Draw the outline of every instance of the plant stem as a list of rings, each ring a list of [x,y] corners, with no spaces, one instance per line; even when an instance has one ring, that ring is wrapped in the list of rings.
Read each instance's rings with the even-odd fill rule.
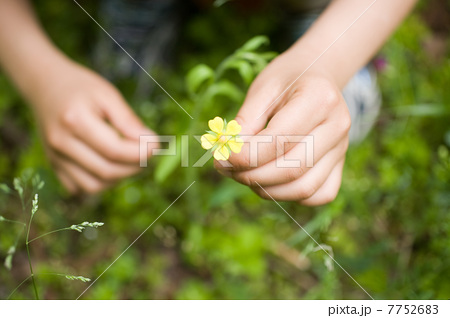
[[[9,300],[14,293],[27,281],[34,276],[43,275],[49,275],[65,277],[67,276],[66,274],[54,273],[37,273],[39,274],[31,275],[30,275],[19,284],[9,295],[7,299]]]
[[[23,212],[24,210],[25,212],[25,204],[24,200],[22,196],[20,196],[21,204]]]
[[[30,218],[30,220],[28,224],[28,229],[26,237],[26,247],[29,265],[32,281],[36,299],[39,300],[39,296],[35,280],[32,266],[30,253],[29,248],[29,237],[30,229],[32,221],[34,214],[32,214]]]
[[[7,222],[12,223],[19,224],[25,227],[26,227],[26,224],[22,222],[8,219],[4,218],[0,221],[3,222]]]
[[[29,276],[20,283],[9,295],[7,299],[8,301],[14,293],[27,281],[33,276],[31,275]]]
[[[43,237],[60,231],[68,230],[71,228],[69,227],[64,227],[66,228],[62,228],[48,232],[43,234],[28,241],[28,243],[30,243],[38,239]]]

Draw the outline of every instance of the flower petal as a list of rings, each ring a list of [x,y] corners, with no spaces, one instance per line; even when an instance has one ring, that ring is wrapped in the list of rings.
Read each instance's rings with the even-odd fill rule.
[[[225,135],[230,135],[234,136],[239,134],[241,132],[242,128],[236,120],[232,120],[227,124],[226,131]]]
[[[236,137],[228,141],[228,145],[230,148],[232,152],[236,153],[240,153],[241,149],[244,144],[243,140],[240,138]]]
[[[213,120],[209,120],[208,125],[210,129],[214,132],[218,133],[222,133],[224,128],[224,123],[223,119],[219,117],[215,117]]]
[[[203,149],[210,149],[214,146],[218,139],[216,138],[218,137],[211,134],[203,134],[201,138],[201,145]]]
[[[228,160],[228,159],[230,155],[228,148],[224,145],[225,146],[220,147],[214,151],[214,158],[217,160]]]

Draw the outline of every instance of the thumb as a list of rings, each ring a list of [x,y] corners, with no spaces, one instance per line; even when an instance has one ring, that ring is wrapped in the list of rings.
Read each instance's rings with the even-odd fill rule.
[[[129,139],[135,140],[139,140],[139,136],[144,135],[155,135],[155,133],[143,124],[141,120],[134,112],[131,108],[122,97],[119,97],[109,101],[109,105],[106,105],[103,110],[108,120],[115,129],[125,137]]]

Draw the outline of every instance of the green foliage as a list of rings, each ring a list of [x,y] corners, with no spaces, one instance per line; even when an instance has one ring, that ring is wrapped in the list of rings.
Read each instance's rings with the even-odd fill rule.
[[[81,232],[87,228],[97,228],[105,224],[101,222],[83,222],[79,224],[64,228],[62,228],[45,233],[30,240],[30,232],[34,217],[39,208],[39,197],[38,193],[35,193],[31,200],[31,215],[28,219],[26,216],[24,222],[8,219],[0,215],[0,222],[6,223],[19,224],[23,226],[22,230],[17,235],[12,246],[9,247],[4,261],[4,265],[7,270],[11,271],[13,264],[13,256],[17,251],[18,243],[23,234],[23,230],[27,228],[25,240],[25,245],[29,263],[30,275],[14,288],[8,297],[9,300],[23,284],[30,280],[32,282],[35,298],[39,300],[39,294],[35,277],[41,275],[62,276],[69,280],[77,280],[83,282],[88,282],[91,280],[82,276],[77,276],[54,273],[34,273],[29,245],[33,242],[45,236],[58,232],[66,230],[73,230]],[[35,190],[41,190],[44,186],[45,182],[41,180],[39,175],[32,175],[32,171],[28,169],[24,172],[20,178],[14,178],[13,185],[21,201],[23,213],[25,211],[28,200],[27,195],[29,191],[27,191],[28,186],[30,186],[32,194]],[[9,195],[11,191],[4,191]],[[6,184],[4,188],[9,189],[9,188]]]
[[[197,65],[197,66],[190,70],[186,77],[186,80],[188,91],[193,94],[197,94],[200,88],[200,86],[206,82],[212,82],[214,78],[214,72],[211,68],[206,65],[202,64]]]
[[[7,185],[2,183],[1,185],[0,183],[0,190],[3,191],[3,192],[8,194],[12,192],[12,191]]]
[[[263,36],[256,36],[248,41],[240,48],[220,63],[215,70],[205,64],[200,64],[194,67],[187,73],[185,83],[189,97],[189,103],[195,105],[193,112],[194,121],[190,122],[188,127],[183,133],[190,135],[203,131],[199,129],[201,122],[198,118],[206,118],[212,114],[216,114],[221,113],[225,107],[229,109],[230,102],[237,106],[243,102],[248,85],[258,73],[261,70],[274,58],[276,54],[272,52],[258,52],[261,48],[269,43],[268,37]],[[155,170],[155,179],[158,183],[162,183],[168,179],[178,169],[180,175],[182,173],[181,169],[182,156],[184,156],[184,161],[190,161],[186,156],[186,151],[182,151],[181,147],[188,145],[178,138],[177,142],[178,146],[177,151],[175,155],[162,157]],[[229,72],[237,69],[242,83],[240,85],[226,77],[230,75]]]
[[[4,265],[7,270],[11,270],[12,268],[12,263],[13,255],[14,255],[16,251],[16,247],[14,246],[10,246],[7,252],[7,256],[6,256],[4,261]]]
[[[152,158],[142,174],[127,180],[101,195],[90,198],[70,198],[64,193],[47,165],[28,111],[7,82],[6,77],[0,74],[0,126],[7,121],[30,136],[29,141],[12,145],[0,138],[0,182],[0,203],[0,256],[7,268],[0,270],[0,298],[5,298],[25,277],[19,263],[28,257],[16,238],[23,237],[24,223],[11,220],[28,220],[33,198],[39,187],[40,206],[30,234],[53,232],[53,228],[69,230],[62,235],[55,233],[30,243],[39,293],[46,298],[76,298],[83,290],[45,273],[56,271],[66,273],[82,273],[97,278],[192,182],[197,181],[82,297],[96,299],[358,299],[367,297],[341,269],[331,263],[322,250],[272,202],[261,201],[250,189],[218,175],[209,161],[202,169],[191,167],[204,153],[193,135],[202,133],[207,120],[215,116],[232,119],[240,107],[249,84],[274,55],[263,50],[267,42],[263,36],[244,42],[255,34],[275,33],[273,15],[254,13],[246,19],[237,19],[234,12],[226,5],[197,17],[185,27],[179,65],[154,76],[196,120],[191,120],[164,93],[157,90],[145,101],[133,97],[128,88],[121,86],[126,98],[148,125],[160,134],[178,135],[178,146],[182,147],[180,135],[189,135],[189,150],[179,155]],[[440,61],[433,61],[424,49],[424,40],[434,35],[416,13],[396,33],[382,51],[388,67],[378,76],[383,95],[383,108],[374,130],[364,142],[349,149],[340,194],[333,203],[323,207],[307,208],[288,203],[282,205],[373,297],[380,299],[450,299],[450,286],[444,278],[450,276],[450,129],[450,93],[446,84],[450,81],[450,64],[447,56]],[[52,37],[70,56],[87,61],[86,51],[92,44],[92,23],[81,14],[77,17],[70,4],[52,0],[39,5],[39,11]],[[10,181],[31,165],[46,182],[45,188],[27,171],[10,186]],[[33,298],[28,280],[14,294],[14,298]],[[78,220],[101,218],[108,226],[100,231]],[[75,276],[62,274],[64,278],[84,281]],[[189,167],[180,167],[180,162],[188,160]]]

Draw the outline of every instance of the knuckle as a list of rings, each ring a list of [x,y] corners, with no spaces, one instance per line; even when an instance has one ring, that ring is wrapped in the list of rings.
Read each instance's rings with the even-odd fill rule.
[[[351,121],[351,117],[348,111],[347,109],[341,117],[340,120],[340,127],[344,133],[348,133],[351,127],[352,122]]]
[[[285,153],[286,145],[289,144],[289,138],[286,133],[281,132],[283,133],[278,134],[275,139],[276,144],[276,148],[277,156],[279,156]]]
[[[329,83],[327,82],[328,83],[324,84],[324,88],[322,94],[322,102],[326,105],[330,106],[334,106],[338,104],[340,100],[340,92],[334,87]]]
[[[58,133],[52,129],[48,129],[45,134],[45,138],[49,146],[54,149],[59,150],[63,147],[64,143],[62,139],[61,134]]]
[[[334,88],[329,88],[331,89],[327,89],[324,93],[324,103],[329,106],[334,106],[338,104],[340,100],[340,93]]]
[[[286,182],[291,182],[296,180],[302,176],[304,172],[304,169],[301,167],[297,167],[299,168],[285,168],[284,175]]]
[[[74,105],[70,105],[62,112],[61,117],[61,122],[66,126],[71,128],[74,127],[79,124],[79,117],[80,119],[79,113],[79,109],[78,107],[74,107]]]
[[[249,174],[244,172],[242,173],[233,173],[232,176],[234,180],[240,183],[248,186],[252,186],[254,185],[254,181],[251,179]]]
[[[237,115],[235,118],[236,121],[243,127],[251,127],[251,125],[248,125],[248,120],[244,117],[240,115]],[[256,134],[256,131],[253,130],[247,133],[253,134]]]
[[[105,144],[104,151],[105,156],[109,159],[114,160],[119,160],[121,157],[121,150],[116,147],[115,147],[108,145]]]
[[[297,169],[289,168],[285,168],[284,171],[284,179],[286,182],[290,182],[295,180],[297,179],[299,175],[298,176],[298,171]]]
[[[313,196],[317,190],[315,186],[309,185],[308,185],[305,184],[300,187],[297,188],[296,194],[296,198],[299,200],[304,200],[309,198]]]
[[[323,108],[328,109],[337,105],[341,100],[341,93],[332,83],[325,79],[315,79],[316,82],[314,86],[316,90],[317,96],[319,96],[319,102]]]
[[[229,161],[232,165],[234,170],[238,169],[236,170],[244,169],[250,166],[250,161],[249,152],[245,151],[241,151],[241,153],[237,154],[233,154],[229,160]]]

